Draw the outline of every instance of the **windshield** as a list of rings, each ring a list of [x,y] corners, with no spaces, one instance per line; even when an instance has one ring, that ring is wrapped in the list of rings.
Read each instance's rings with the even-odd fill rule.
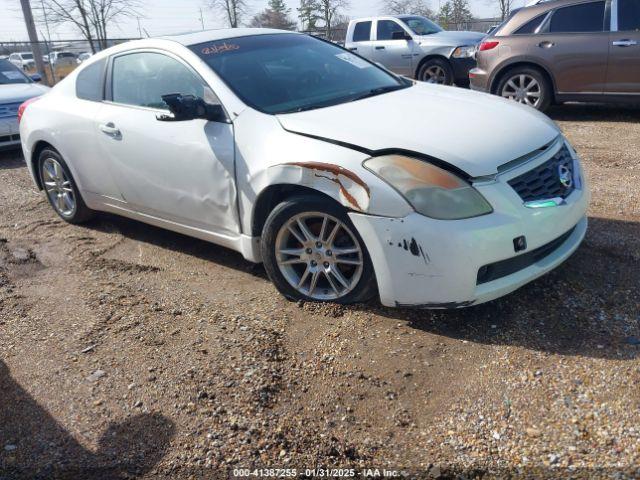
[[[361,58],[332,44],[306,35],[294,34],[267,34],[219,40],[191,46],[192,50],[202,58],[245,103],[262,112],[272,114],[290,113],[334,105],[411,86],[411,82],[406,82]]]
[[[31,80],[26,76],[17,68],[10,62],[6,60],[0,60],[0,85],[11,84],[18,84],[31,83]]]
[[[440,32],[443,30],[440,26],[425,17],[417,16],[411,17],[401,17],[400,20],[406,25],[417,35],[428,35]]]

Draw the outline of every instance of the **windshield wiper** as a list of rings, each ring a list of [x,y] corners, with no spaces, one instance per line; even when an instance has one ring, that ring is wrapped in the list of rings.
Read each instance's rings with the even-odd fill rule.
[[[277,112],[277,114],[282,114],[297,113],[317,109],[335,105],[335,102],[324,102],[326,103],[311,104],[298,107],[283,111]]]
[[[395,85],[393,86],[389,86],[376,88],[355,97],[350,100],[352,101],[356,101],[387,93],[394,91],[403,89],[408,87],[410,85]]]

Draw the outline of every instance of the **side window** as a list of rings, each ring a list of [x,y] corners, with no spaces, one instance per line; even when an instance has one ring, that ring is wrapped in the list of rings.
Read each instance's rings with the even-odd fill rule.
[[[353,42],[360,42],[369,41],[371,37],[371,33],[372,21],[366,21],[364,22],[360,22],[355,25],[353,36]]]
[[[532,20],[531,20],[518,29],[515,33],[517,35],[528,35],[535,34],[537,30],[541,25],[547,15],[547,13],[540,15]]]
[[[640,31],[640,1],[636,0],[618,0],[618,31]]]
[[[392,40],[393,32],[404,32],[403,28],[393,21],[389,20],[379,20],[377,23],[377,41],[386,40]]]
[[[122,55],[114,58],[112,70],[112,100],[116,103],[153,108],[167,109],[167,105],[161,100],[163,95],[175,93],[188,94],[203,98],[205,97],[205,87],[202,81],[187,67],[177,60],[166,55],[158,53],[142,52]]]
[[[600,32],[604,31],[605,2],[601,1],[560,8],[555,11],[551,18],[549,29],[549,33],[579,33]]]
[[[93,101],[103,101],[104,72],[104,68],[106,64],[106,60],[101,60],[85,67],[80,71],[76,79],[76,96],[81,99]]]

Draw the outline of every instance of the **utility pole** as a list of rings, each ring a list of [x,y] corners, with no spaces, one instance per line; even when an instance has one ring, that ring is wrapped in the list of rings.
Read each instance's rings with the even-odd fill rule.
[[[199,11],[200,13],[200,19],[202,27],[202,30],[205,30],[205,26],[203,16],[202,8],[200,7]]]
[[[45,84],[49,85],[45,70],[40,47],[34,21],[30,3],[30,0],[20,0],[24,18],[30,42],[38,73],[40,74]]]

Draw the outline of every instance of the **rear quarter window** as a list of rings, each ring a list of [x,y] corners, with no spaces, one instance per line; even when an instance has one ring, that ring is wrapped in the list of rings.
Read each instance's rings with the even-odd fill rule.
[[[526,23],[514,32],[514,34],[519,35],[530,35],[536,33],[536,31],[541,25],[545,18],[547,17],[548,13],[543,14],[538,16]]]
[[[81,99],[92,101],[102,101],[104,92],[104,71],[106,63],[106,59],[104,59],[87,66],[80,71],[76,79],[76,96]]]
[[[549,29],[549,33],[585,33],[600,32],[604,31],[605,2],[601,1],[560,8],[554,12],[550,20]]]

